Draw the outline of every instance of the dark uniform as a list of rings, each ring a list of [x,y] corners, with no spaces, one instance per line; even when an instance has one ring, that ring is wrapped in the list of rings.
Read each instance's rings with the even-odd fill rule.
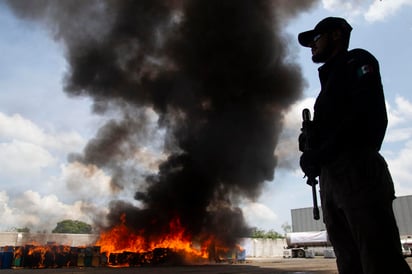
[[[387,125],[387,115],[378,62],[369,52],[361,49],[342,52],[319,68],[319,76],[321,84],[321,91],[314,106],[313,133],[313,144],[320,153],[320,192],[324,221],[337,258],[337,263],[340,274],[371,274],[412,273],[402,255],[398,228],[393,214],[392,203],[395,197],[393,183],[386,162],[379,153]]]

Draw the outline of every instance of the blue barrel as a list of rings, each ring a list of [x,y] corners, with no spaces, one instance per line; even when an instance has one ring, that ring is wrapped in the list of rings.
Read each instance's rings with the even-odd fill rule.
[[[8,252],[3,252],[2,260],[1,269],[8,269],[12,267],[13,257],[13,252],[6,251]]]
[[[237,257],[237,261],[240,262],[245,262],[246,260],[246,251],[245,249],[240,251],[239,250]]]

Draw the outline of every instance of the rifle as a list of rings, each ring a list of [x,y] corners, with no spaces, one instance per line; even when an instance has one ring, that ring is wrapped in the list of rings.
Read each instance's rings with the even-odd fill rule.
[[[310,136],[311,134],[309,125],[311,121],[311,117],[310,110],[306,108],[302,110],[302,116],[303,120],[302,125],[302,131],[305,135],[306,137],[305,142],[305,146],[304,151],[307,151],[311,149]],[[315,177],[309,176],[307,176],[307,184],[311,185],[312,187],[313,209],[313,217],[316,221],[320,219],[318,203],[317,202],[317,192],[316,185],[318,182]]]

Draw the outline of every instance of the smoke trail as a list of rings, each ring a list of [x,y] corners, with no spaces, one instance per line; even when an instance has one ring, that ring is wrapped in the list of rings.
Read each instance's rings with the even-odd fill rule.
[[[141,202],[140,208],[121,201],[113,201],[109,218],[114,223],[118,221],[120,214],[126,212],[127,225],[150,232],[149,238],[163,233],[171,219],[178,216],[183,226],[194,236],[202,233],[213,234],[222,240],[230,240],[246,231],[247,227],[240,209],[235,206],[239,198],[257,199],[265,181],[272,180],[277,161],[274,153],[282,127],[281,113],[300,97],[303,84],[298,66],[287,60],[287,40],[282,32],[285,22],[301,11],[310,7],[316,1],[214,0],[170,1],[152,0],[130,1],[68,1],[33,1],[15,0],[7,2],[18,15],[40,21],[49,26],[56,39],[64,42],[70,70],[65,77],[65,90],[70,95],[85,95],[94,98],[94,111],[101,113],[114,109],[121,112],[121,119],[109,121],[87,145],[83,154],[72,156],[74,160],[96,165],[111,172],[113,179],[113,187],[120,188],[129,184],[137,184],[135,198]],[[159,117],[158,126],[166,130],[164,153],[169,156],[159,167],[159,171],[146,177],[145,182],[137,183],[134,152],[141,146],[149,144],[155,135],[148,124],[147,109],[153,109]]]

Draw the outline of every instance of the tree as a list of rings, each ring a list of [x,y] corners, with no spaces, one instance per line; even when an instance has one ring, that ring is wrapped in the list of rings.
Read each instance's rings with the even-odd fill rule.
[[[259,229],[255,227],[252,230],[251,237],[254,238],[265,238],[265,231],[263,229]]]
[[[274,230],[270,230],[265,233],[265,238],[273,239],[282,238],[284,237],[279,233]]]
[[[92,233],[92,229],[91,225],[88,224],[81,221],[75,220],[64,220],[62,221],[57,223],[57,225],[52,231],[52,233],[63,233],[82,234],[90,234]]]
[[[17,232],[22,232],[29,233],[30,231],[31,230],[27,227],[22,227],[24,228],[15,228],[13,229]]]
[[[283,238],[283,236],[277,232],[273,230],[266,231],[262,229],[259,229],[255,227],[255,228],[252,229],[251,237],[254,238],[272,239]]]

